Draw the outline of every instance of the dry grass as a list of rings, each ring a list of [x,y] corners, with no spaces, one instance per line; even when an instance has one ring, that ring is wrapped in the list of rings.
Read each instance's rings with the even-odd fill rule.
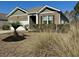
[[[69,56],[67,57],[72,56],[76,56],[74,57],[79,56],[79,46],[78,48],[79,42],[79,32],[77,31],[76,33],[76,28],[72,28],[71,26],[71,31],[68,33],[53,33],[49,32],[51,33],[43,32],[45,33],[40,33],[39,37],[36,38],[38,39],[31,40],[29,44],[28,42],[28,49],[27,49],[29,57],[30,56],[44,56],[42,57],[47,56],[45,57],[54,56],[63,56],[61,57],[65,56]]]
[[[9,34],[6,34],[0,35],[0,56],[21,56],[19,57],[24,56],[29,56],[27,57],[32,56],[39,56],[40,58],[40,56],[44,57],[44,56],[48,57],[53,56],[61,56],[59,57],[63,56],[61,57],[66,56],[76,56],[74,57],[79,56],[79,45],[78,47],[79,43],[79,32],[77,31],[76,33],[76,30],[74,26],[70,28],[72,29],[67,33],[60,33],[46,32],[39,32],[41,33],[34,32],[28,33],[30,32],[26,33],[28,32],[24,32],[26,39],[21,41],[13,42],[5,42],[1,40],[3,39],[13,34],[7,33]]]

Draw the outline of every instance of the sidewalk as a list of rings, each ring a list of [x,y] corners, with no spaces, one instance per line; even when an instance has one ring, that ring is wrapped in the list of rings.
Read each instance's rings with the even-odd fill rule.
[[[0,34],[11,33],[9,32],[14,32],[14,30],[0,30]],[[23,31],[25,30],[17,30],[17,32]]]
[[[9,33],[10,32],[14,32],[10,30],[0,30],[0,34]]]

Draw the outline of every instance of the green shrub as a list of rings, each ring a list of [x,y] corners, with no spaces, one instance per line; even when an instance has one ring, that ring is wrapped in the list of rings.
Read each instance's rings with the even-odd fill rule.
[[[2,28],[4,30],[10,30],[10,25],[3,25]]]
[[[10,23],[13,28],[16,29],[20,26],[22,26],[20,22],[13,22],[11,23]]]

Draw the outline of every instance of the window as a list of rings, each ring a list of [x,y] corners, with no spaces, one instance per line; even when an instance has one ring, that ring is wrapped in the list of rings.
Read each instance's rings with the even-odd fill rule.
[[[43,19],[43,24],[47,24],[47,16],[44,16]]]
[[[42,17],[43,23],[44,24],[51,24],[53,20],[53,16],[49,15],[48,16],[44,16]]]
[[[48,16],[48,24],[52,24],[53,16],[49,15],[51,16]]]

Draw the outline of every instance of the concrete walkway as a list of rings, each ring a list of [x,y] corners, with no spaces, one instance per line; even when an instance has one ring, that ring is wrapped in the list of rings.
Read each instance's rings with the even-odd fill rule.
[[[0,34],[9,33],[14,31],[8,30],[0,30]]]
[[[14,30],[0,30],[0,34],[2,34],[7,33],[14,32]],[[17,32],[24,31],[26,30],[16,30]]]

